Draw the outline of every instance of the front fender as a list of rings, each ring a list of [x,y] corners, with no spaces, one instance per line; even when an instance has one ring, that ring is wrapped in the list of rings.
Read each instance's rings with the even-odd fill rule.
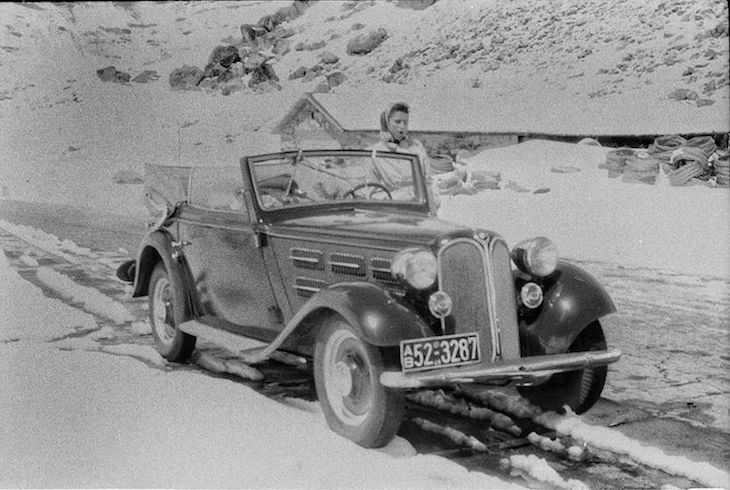
[[[554,354],[567,352],[570,346],[583,329],[596,319],[616,311],[615,305],[605,289],[597,280],[581,268],[561,260],[556,271],[545,283],[544,300],[538,315],[520,321],[520,327],[523,355],[531,355]]]
[[[180,291],[186,291],[188,295],[190,291],[195,291],[190,287],[194,285],[183,258],[177,260],[173,258],[172,242],[173,238],[168,232],[158,229],[147,234],[142,241],[136,262],[134,286],[132,297],[146,296],[148,292],[151,273],[158,262],[163,262],[173,287]],[[191,300],[188,304],[193,304]]]
[[[343,317],[360,335],[363,340],[371,345],[383,347],[399,345],[400,340],[429,336],[430,329],[416,312],[395,300],[391,295],[377,285],[363,282],[352,282],[335,284],[316,293],[301,308],[288,324],[293,330],[310,314],[325,310],[333,311]]]

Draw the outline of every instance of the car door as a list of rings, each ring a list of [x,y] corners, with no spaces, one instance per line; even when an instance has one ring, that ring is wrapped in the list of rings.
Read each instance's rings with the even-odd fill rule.
[[[264,340],[272,340],[283,327],[281,314],[271,288],[261,249],[257,247],[257,238],[244,200],[241,167],[194,168],[190,178],[188,202],[181,210],[178,218],[179,226],[179,238],[195,284],[200,304],[204,314],[224,321],[217,324],[248,336]]]

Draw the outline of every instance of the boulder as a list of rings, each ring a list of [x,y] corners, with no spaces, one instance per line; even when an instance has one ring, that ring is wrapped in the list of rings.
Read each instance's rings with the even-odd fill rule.
[[[325,51],[320,54],[320,58],[323,63],[328,64],[333,64],[338,62],[339,61],[339,57],[329,51]]]
[[[240,29],[243,43],[254,46],[257,45],[257,39],[265,35],[268,31],[263,27],[259,25],[245,24],[241,24]]]
[[[305,66],[301,66],[294,70],[288,77],[288,79],[291,80],[302,78],[308,73],[307,69]]]
[[[337,86],[342,84],[347,79],[346,75],[342,72],[334,72],[327,75],[326,78],[327,84],[330,89]]]
[[[268,32],[273,31],[280,22],[281,24],[281,20],[274,15],[266,15],[259,20],[257,24],[262,27]]]
[[[200,68],[192,66],[184,65],[183,67],[175,69],[169,76],[169,83],[172,89],[189,89],[196,88],[198,84],[203,78],[203,72]]]
[[[220,64],[222,67],[227,68],[232,64],[241,60],[237,46],[229,45],[219,45],[214,48],[209,57],[208,64]]]
[[[126,83],[130,82],[131,76],[127,73],[119,71],[113,66],[109,66],[104,68],[96,70],[97,75],[101,81],[105,82]]]
[[[699,97],[697,93],[688,89],[677,89],[668,94],[668,98],[679,101],[690,100],[697,100]]]
[[[384,41],[387,39],[388,35],[387,31],[383,28],[376,29],[378,30],[368,32],[368,33],[359,35],[352,39],[347,43],[346,52],[351,55],[364,55],[369,53],[379,46]]]

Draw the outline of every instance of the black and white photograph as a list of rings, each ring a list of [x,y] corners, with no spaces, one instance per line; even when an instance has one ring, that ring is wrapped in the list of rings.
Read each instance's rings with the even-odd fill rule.
[[[730,489],[730,47],[728,3],[724,0],[244,0],[238,1],[0,2],[0,488],[491,489]]]

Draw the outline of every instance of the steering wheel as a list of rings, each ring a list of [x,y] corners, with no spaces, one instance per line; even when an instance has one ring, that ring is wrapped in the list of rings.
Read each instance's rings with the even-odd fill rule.
[[[346,197],[351,196],[354,200],[355,196],[356,198],[355,193],[361,189],[368,187],[372,187],[374,188],[368,197],[370,197],[378,190],[382,191],[386,194],[388,199],[392,201],[392,195],[388,189],[383,185],[379,183],[375,182],[366,182],[361,184],[360,184],[353,187],[349,190],[344,193],[342,197]]]

